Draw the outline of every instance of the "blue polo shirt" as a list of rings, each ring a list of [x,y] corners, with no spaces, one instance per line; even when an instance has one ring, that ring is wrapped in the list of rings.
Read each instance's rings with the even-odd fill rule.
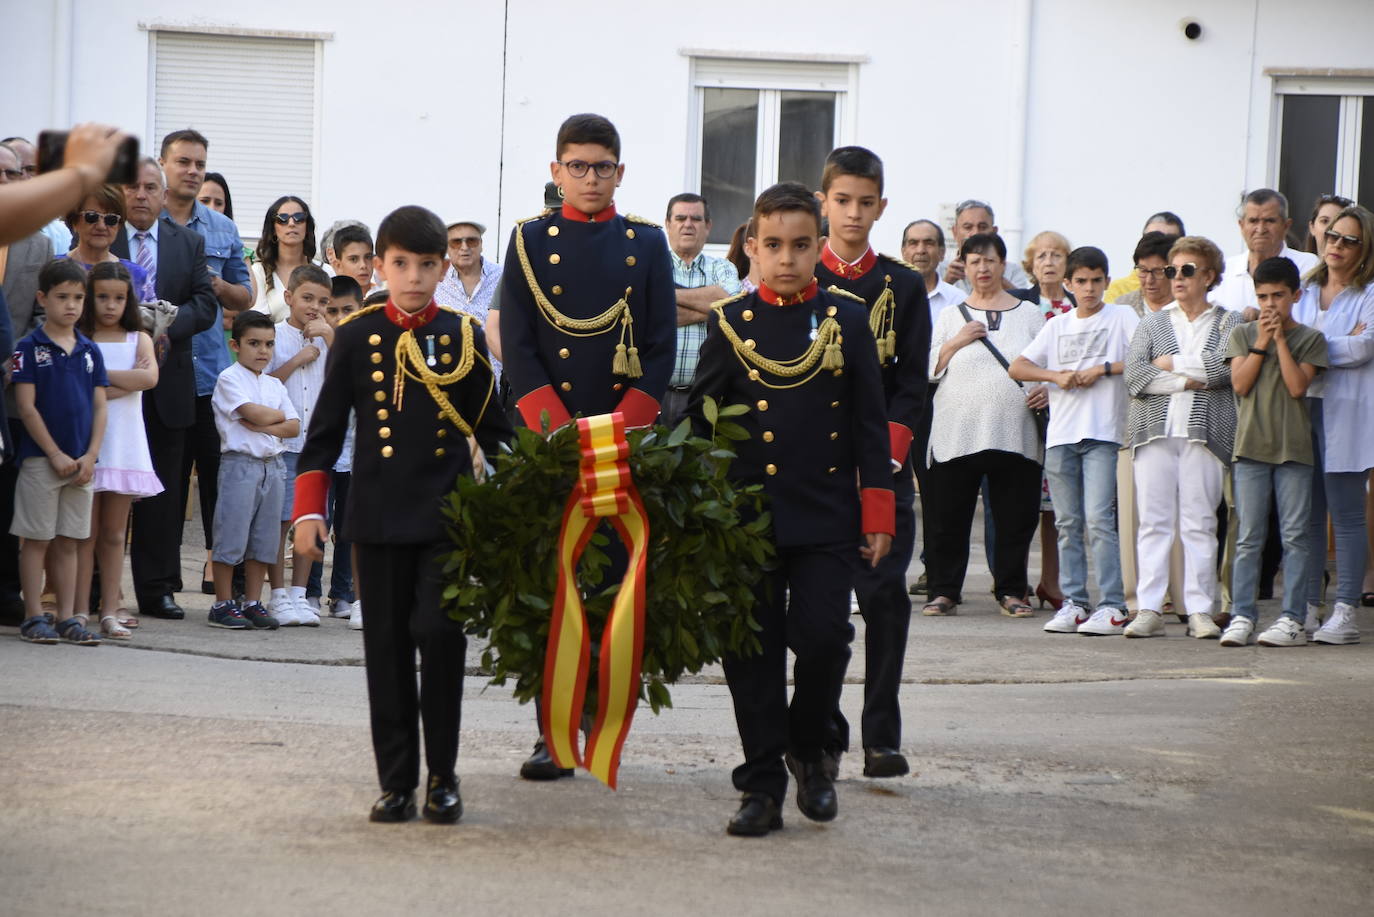
[[[106,387],[109,383],[101,353],[96,345],[78,331],[72,353],[52,342],[41,326],[19,341],[15,353],[12,383],[32,383],[35,388],[35,405],[50,435],[62,452],[75,459],[86,453],[90,443],[93,417],[93,394],[96,386]],[[44,454],[22,426],[16,457],[18,461]]]

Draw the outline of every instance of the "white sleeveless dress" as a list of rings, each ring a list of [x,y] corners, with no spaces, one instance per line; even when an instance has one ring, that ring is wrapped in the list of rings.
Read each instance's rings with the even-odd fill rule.
[[[143,392],[135,392],[119,398],[107,400],[106,428],[93,478],[93,491],[98,492],[111,492],[143,497],[158,495],[164,489],[153,468],[145,430],[142,407]],[[131,370],[137,358],[139,332],[129,332],[124,342],[97,342],[107,370]]]

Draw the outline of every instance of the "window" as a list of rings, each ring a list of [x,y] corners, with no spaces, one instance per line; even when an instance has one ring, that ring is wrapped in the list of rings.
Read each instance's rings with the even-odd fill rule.
[[[689,157],[687,185],[699,188],[712,210],[711,244],[727,245],[736,227],[749,218],[757,194],[777,181],[799,181],[813,188],[817,186],[826,155],[852,133],[852,103],[858,60],[795,61],[767,59],[743,60],[710,56],[706,51],[692,56],[693,119],[696,126],[695,157]]]
[[[246,242],[251,245],[260,233],[267,207],[280,196],[290,193],[316,205],[321,41],[316,38],[292,38],[153,30],[151,34],[153,97],[148,152],[154,156],[163,135],[190,126],[209,138],[209,170],[222,173],[231,186],[236,221]]]
[[[1290,77],[1276,80],[1277,134],[1275,145],[1275,186],[1289,198],[1294,224],[1288,242],[1296,247],[1306,242],[1306,220],[1312,205],[1322,193],[1335,193],[1356,201],[1368,208],[1374,207],[1374,79],[1333,79]]]

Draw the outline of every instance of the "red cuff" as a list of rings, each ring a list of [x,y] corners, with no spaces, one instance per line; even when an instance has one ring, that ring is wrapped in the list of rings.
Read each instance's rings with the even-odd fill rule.
[[[551,431],[569,422],[572,418],[566,407],[556,393],[552,385],[546,385],[529,393],[517,401],[517,406],[527,426],[534,430],[543,432],[542,412],[549,411],[549,430]]]
[[[306,515],[326,516],[328,494],[331,481],[329,473],[324,470],[306,471],[296,477],[294,488],[294,498],[291,516],[293,522]]]
[[[630,386],[614,410],[622,414],[626,428],[650,426],[655,422],[660,412],[660,403],[656,400],[639,389]]]
[[[888,426],[892,461],[897,465],[904,465],[909,455],[911,445],[913,438],[913,433],[911,429],[900,423],[889,421]]]
[[[861,488],[862,519],[862,534],[886,534],[895,537],[895,497],[892,489],[880,488]]]

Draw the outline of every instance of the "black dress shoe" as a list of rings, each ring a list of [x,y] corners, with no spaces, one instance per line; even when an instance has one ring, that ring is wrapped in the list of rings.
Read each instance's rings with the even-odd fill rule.
[[[141,615],[170,620],[182,620],[185,616],[184,610],[180,607],[170,595],[164,595],[159,598],[139,603],[139,609]]]
[[[370,822],[387,823],[400,823],[414,819],[416,815],[416,808],[413,791],[404,792],[388,791],[383,794],[372,807],[369,818]]]
[[[763,836],[772,831],[783,829],[783,824],[779,804],[764,793],[747,793],[743,796],[741,807],[727,824],[727,834],[735,836]]]
[[[840,762],[843,754],[843,750],[838,748],[826,748],[822,753],[820,764],[827,777],[833,782],[838,779],[840,767]]]
[[[455,776],[442,778],[432,774],[429,778],[425,803],[422,810],[423,818],[431,823],[442,824],[452,824],[459,820],[463,812],[462,800],[459,791],[459,779]]]
[[[904,756],[895,749],[879,747],[873,747],[864,749],[865,764],[863,772],[865,776],[875,778],[897,777],[908,774],[910,770],[908,763]]]
[[[786,763],[795,778],[797,785],[796,803],[804,816],[815,821],[831,821],[837,816],[837,798],[833,781],[827,776],[821,760],[806,762],[796,759],[790,753],[785,756]]]
[[[574,772],[573,768],[563,768],[558,766],[549,753],[542,738],[536,742],[533,754],[520,767],[520,775],[523,779],[537,781],[550,781],[573,776]]]

